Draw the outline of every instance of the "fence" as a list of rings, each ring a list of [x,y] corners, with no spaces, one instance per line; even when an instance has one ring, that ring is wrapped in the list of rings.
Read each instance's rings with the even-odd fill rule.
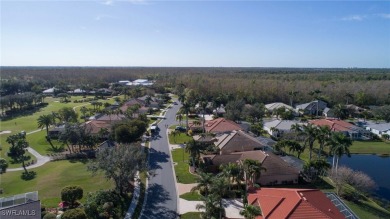
[[[34,192],[25,193],[23,194],[19,194],[14,196],[8,197],[0,198],[0,209],[11,206],[18,205],[30,202],[39,200],[38,197],[38,191],[34,191]]]

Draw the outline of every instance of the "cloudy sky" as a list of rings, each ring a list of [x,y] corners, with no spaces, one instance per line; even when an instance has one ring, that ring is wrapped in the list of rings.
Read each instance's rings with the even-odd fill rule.
[[[37,1],[1,0],[1,54],[0,61],[2,66],[187,66],[300,67],[363,67],[390,68],[390,1],[205,1],[158,1],[129,0],[117,1],[96,1],[92,0],[76,1]]]

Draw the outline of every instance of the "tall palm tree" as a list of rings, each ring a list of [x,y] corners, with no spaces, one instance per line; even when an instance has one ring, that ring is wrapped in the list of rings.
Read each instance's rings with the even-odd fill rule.
[[[218,204],[219,208],[218,209],[218,214],[220,219],[225,215],[225,211],[224,210],[222,201],[224,196],[228,194],[230,190],[228,189],[227,185],[230,184],[228,179],[225,177],[214,177],[212,181],[211,188],[212,194],[216,194],[218,198],[219,203]]]
[[[261,215],[262,211],[261,211],[260,207],[252,205],[246,204],[248,205],[245,205],[243,210],[241,211],[240,212],[241,215],[245,217],[245,219],[255,219],[257,215],[258,216]]]
[[[316,115],[318,118],[319,104],[319,100],[318,100],[322,91],[318,89],[314,89],[316,90],[310,92],[309,94],[314,97],[317,101],[316,108]]]
[[[227,164],[219,166],[222,172],[221,173],[222,175],[228,178],[229,182],[229,190],[231,190],[231,184],[238,181],[236,180],[239,179],[240,173],[240,166],[236,163],[229,163]]]
[[[46,128],[47,135],[48,137],[48,130],[50,125],[54,124],[54,119],[52,115],[50,114],[46,114],[48,115],[43,115],[39,116],[37,120],[38,126],[38,128],[42,128],[40,129]]]
[[[88,111],[88,109],[84,106],[80,108],[80,112],[81,112],[85,121],[88,120],[86,118],[86,114]]]
[[[203,204],[197,204],[196,207],[197,210],[203,210],[205,211],[201,212],[201,218],[204,219],[218,218],[220,216],[220,212],[223,211],[224,211],[224,207],[220,205],[220,195],[216,194],[211,194],[209,195],[200,197],[203,202]]]
[[[189,153],[192,160],[192,165],[193,167],[197,166],[195,165],[196,163],[195,162],[199,159],[200,153],[202,150],[203,149],[201,143],[199,143],[193,140],[191,140],[186,144],[185,148],[186,152],[188,152]]]
[[[248,179],[252,186],[253,186],[257,178],[260,177],[261,173],[262,170],[266,171],[266,168],[262,167],[262,165],[259,161],[250,159],[245,159],[243,162],[243,169],[247,179],[245,180],[248,181]]]
[[[191,189],[191,192],[198,191],[202,194],[206,196],[208,196],[210,192],[211,188],[212,181],[214,177],[213,174],[209,173],[201,172],[199,173],[199,177],[197,180],[197,185]]]
[[[297,91],[292,91],[294,90],[290,91],[289,90],[288,94],[290,98],[290,106],[293,107],[293,100],[297,95],[299,92]]]
[[[304,137],[304,145],[305,149],[308,145],[309,149],[309,163],[312,159],[312,152],[317,133],[317,127],[310,123],[309,124],[301,126],[302,130],[301,129],[302,134]]]
[[[321,154],[324,148],[324,147],[329,140],[331,134],[331,130],[330,130],[329,126],[321,126],[317,128],[316,138],[319,143],[318,159],[320,159],[321,158]]]
[[[336,170],[335,171],[337,174],[338,165],[340,158],[345,154],[349,157],[350,157],[350,153],[349,148],[352,144],[352,140],[350,138],[339,132],[333,132],[329,141],[331,153],[333,154],[332,171]]]
[[[182,103],[184,105],[182,106],[186,114],[186,128],[187,132],[189,130],[189,126],[188,119],[189,119],[188,117],[189,111],[191,106],[190,106],[189,102],[185,101]]]

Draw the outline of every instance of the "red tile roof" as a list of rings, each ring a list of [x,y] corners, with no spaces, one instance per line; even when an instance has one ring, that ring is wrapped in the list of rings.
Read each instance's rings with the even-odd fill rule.
[[[294,219],[310,218],[323,219],[329,218],[336,219],[346,218],[321,191],[314,189],[289,189],[267,188],[261,188],[248,194],[248,201],[250,204],[260,206],[263,215],[255,218],[260,219],[266,218],[271,219],[289,218]]]
[[[229,132],[236,130],[244,130],[238,124],[230,120],[228,120],[224,118],[218,118],[218,119],[207,121],[206,122],[205,126],[206,132],[218,133]]]
[[[318,126],[327,126],[333,131],[340,131],[338,132],[345,131],[349,131],[356,126],[353,125],[353,124],[346,122],[342,120],[334,119],[317,119],[319,120],[314,120],[308,121],[311,123]]]
[[[86,127],[87,130],[90,131],[91,134],[98,134],[100,130],[104,128],[108,129],[109,132],[111,128],[111,124],[107,121],[92,120],[85,123]]]

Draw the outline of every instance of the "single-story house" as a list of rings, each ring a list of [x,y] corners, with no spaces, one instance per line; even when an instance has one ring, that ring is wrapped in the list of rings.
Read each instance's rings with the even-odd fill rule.
[[[48,135],[49,137],[54,139],[58,139],[60,135],[64,132],[65,132],[65,125],[58,125],[60,126],[56,126],[53,128],[49,129]]]
[[[279,102],[275,102],[275,103],[266,104],[265,107],[268,112],[272,113],[273,111],[283,107],[288,110],[296,111],[295,110],[295,109],[289,105]]]
[[[148,86],[153,85],[153,82],[146,79],[138,79],[136,80],[135,80],[131,82],[126,83],[127,86]]]
[[[54,88],[50,88],[43,91],[43,94],[46,95],[54,95],[55,91],[55,88],[53,87]]]
[[[300,189],[278,188],[260,188],[262,189],[250,190],[247,200],[249,205],[258,206],[261,210],[261,215],[254,217],[257,219],[277,219],[284,218],[288,219],[303,218],[330,219],[328,218],[337,219],[344,219],[346,218],[324,193],[317,189]]]
[[[146,102],[142,100],[136,98],[132,98],[134,99],[131,99],[124,103],[120,108],[122,112],[126,112],[126,110],[130,107],[138,104],[140,107],[144,107],[146,106]]]
[[[386,134],[390,136],[390,123],[377,123],[367,122],[366,129],[367,130],[374,134],[378,135],[378,136],[382,137],[382,135]]]
[[[213,110],[213,114],[220,117],[226,114],[226,110],[223,104],[220,105],[220,106]]]
[[[323,101],[319,100],[315,100],[307,103],[301,104],[296,106],[296,111],[299,112],[303,113],[305,115],[317,115],[317,107],[318,109],[318,115],[321,115],[324,110],[327,106],[327,103]]]
[[[269,185],[290,184],[294,184],[298,183],[299,171],[284,161],[278,156],[270,152],[265,152],[259,150],[255,151],[251,151],[237,152],[229,154],[219,155],[206,155],[202,156],[202,161],[206,164],[208,172],[218,172],[220,166],[225,164],[232,163],[240,163],[246,159],[250,159],[259,161],[266,170],[261,172],[261,176],[254,182],[263,185]]]
[[[215,133],[223,133],[230,132],[236,130],[242,130],[242,127],[238,124],[233,121],[225,119],[226,118],[217,118],[219,119],[209,120],[211,121],[206,121],[205,126],[206,132]]]
[[[292,126],[300,123],[299,121],[295,120],[281,120],[277,119],[269,122],[264,123],[263,127],[265,131],[267,131],[271,136],[278,137],[282,136],[284,134],[291,132],[291,128]]]
[[[129,80],[121,80],[117,83],[121,85],[127,85],[125,84],[129,83],[131,82]]]
[[[264,150],[264,145],[259,141],[255,138],[244,132],[240,130],[236,131],[234,131],[220,135],[215,137],[216,141],[215,140],[214,144],[219,150],[221,155],[234,153],[235,152],[251,151],[256,150]]]
[[[323,116],[325,116],[327,118],[336,118],[335,114],[333,109],[326,107],[323,111]]]
[[[327,118],[328,119],[324,119],[310,120],[309,123],[310,123],[317,126],[328,126],[331,130],[331,131],[344,133],[344,134],[354,140],[360,140],[369,139],[371,138],[371,134],[367,131],[360,127],[354,125],[345,121],[337,119],[333,119]]]
[[[90,120],[92,121],[87,121],[85,124],[86,129],[91,135],[98,136],[100,133],[102,129],[106,129],[108,132],[112,132],[111,131],[112,124],[109,121],[105,120]],[[109,136],[105,136],[103,137],[107,137]]]

